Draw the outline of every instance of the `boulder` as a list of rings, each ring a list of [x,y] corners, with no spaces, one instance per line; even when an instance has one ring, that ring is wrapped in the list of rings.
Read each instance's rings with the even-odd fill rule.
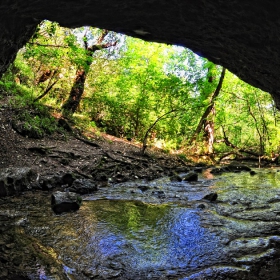
[[[247,171],[250,172],[251,170],[252,169],[248,167],[248,166],[236,163],[233,163],[229,165],[226,167],[230,170],[228,171],[235,172]]]
[[[227,166],[214,168],[210,171],[210,173],[218,175],[221,174],[225,172],[238,172],[245,171],[249,172],[252,170],[248,166],[236,163],[232,163]]]
[[[6,168],[0,169],[0,197],[2,197],[14,195],[32,188],[31,185],[31,181],[35,176],[35,172],[29,168],[25,167],[21,168]]]
[[[62,176],[61,180],[61,184],[64,185],[68,185],[70,187],[75,180],[74,176],[72,176],[74,175],[70,173],[66,173]]]
[[[177,174],[175,174],[171,176],[170,179],[171,182],[181,182],[183,179]]]
[[[216,175],[222,174],[224,172],[229,172],[230,170],[226,167],[222,167],[224,168],[215,168],[211,169],[210,173]]]
[[[216,201],[218,197],[217,193],[215,192],[211,192],[213,193],[210,193],[206,195],[205,195],[203,199],[208,200],[211,202]]]
[[[61,183],[60,182],[60,177],[57,175],[53,175],[55,176],[43,176],[45,177],[41,178],[40,183],[41,189],[45,191],[48,191],[57,187],[60,187]]]
[[[72,185],[69,189],[70,191],[75,192],[81,194],[88,194],[97,191],[98,189],[96,185],[92,180],[88,179],[76,179],[72,184]]]
[[[197,181],[198,179],[198,174],[196,172],[192,171],[188,173],[183,177],[183,181]]]
[[[82,198],[76,193],[70,192],[63,192],[57,191],[53,193],[51,199],[51,203],[53,211],[57,214],[60,214],[64,212],[70,212],[79,210],[80,207],[82,202]]]

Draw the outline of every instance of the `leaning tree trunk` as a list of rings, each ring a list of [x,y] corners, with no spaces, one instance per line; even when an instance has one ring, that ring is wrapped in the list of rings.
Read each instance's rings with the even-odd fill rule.
[[[69,96],[66,102],[63,104],[62,109],[64,113],[66,115],[70,113],[71,114],[75,113],[80,103],[84,91],[84,87],[87,75],[85,70],[81,67],[76,71],[76,74],[73,85],[70,92]]]
[[[189,142],[189,144],[190,144],[195,141],[195,140],[201,131],[204,125],[205,127],[207,118],[211,112],[214,107],[215,103],[215,100],[218,96],[221,90],[223,82],[225,75],[226,69],[223,67],[219,82],[216,89],[211,98],[210,103],[203,114],[200,120],[194,133]]]
[[[84,42],[85,46],[84,46],[87,53],[87,55],[85,59],[85,67],[81,66],[82,65],[79,66],[77,71],[76,72],[76,76],[68,98],[66,102],[64,103],[62,107],[63,115],[67,116],[71,115],[76,112],[77,108],[78,108],[84,92],[85,83],[87,75],[87,73],[92,63],[92,56],[96,51],[108,48],[117,44],[117,42],[111,42],[104,44],[102,44],[102,42],[109,31],[104,29],[102,33],[99,38],[96,45],[93,45],[89,47],[88,44],[86,34],[84,37]]]

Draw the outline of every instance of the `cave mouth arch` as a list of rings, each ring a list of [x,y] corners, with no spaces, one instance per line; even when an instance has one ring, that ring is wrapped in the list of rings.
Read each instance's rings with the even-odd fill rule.
[[[45,1],[41,0],[33,1],[5,0],[0,3],[1,18],[0,23],[1,28],[0,43],[0,75],[4,73],[9,65],[14,59],[17,52],[33,34],[37,25],[44,19],[56,21],[63,26],[70,27],[76,27],[86,25],[102,28],[141,38],[145,40],[185,46],[215,63],[225,67],[248,83],[270,93],[274,99],[277,107],[280,108],[280,80],[277,75],[280,71],[280,58],[278,54],[280,47],[279,24],[278,16],[280,11],[280,6],[276,2],[248,1],[237,0],[228,2],[199,0],[195,1],[171,0],[146,0],[135,2],[105,0],[101,1],[89,1],[85,0],[77,1],[55,0]]]

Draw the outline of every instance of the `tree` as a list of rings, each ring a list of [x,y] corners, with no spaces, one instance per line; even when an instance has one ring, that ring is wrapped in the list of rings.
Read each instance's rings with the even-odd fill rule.
[[[97,41],[97,43],[90,46],[88,44],[88,39],[85,33],[83,38],[84,42],[84,47],[85,51],[84,56],[84,60],[79,62],[78,69],[76,70],[76,74],[69,96],[66,102],[62,105],[63,114],[66,115],[73,114],[77,109],[80,103],[82,96],[84,92],[85,83],[87,76],[89,70],[93,60],[92,56],[96,51],[109,48],[116,45],[117,41],[112,42],[104,43],[104,39],[109,32],[108,30],[102,30],[102,31]]]
[[[279,114],[276,110],[270,96],[246,84],[229,72],[224,76],[224,69],[196,55],[189,50],[175,46],[169,46],[151,43],[101,30],[85,27],[73,30],[60,27],[55,23],[44,21],[39,27],[33,38],[19,53],[9,72],[3,78],[0,86],[7,89],[16,88],[15,92],[28,93],[24,98],[51,106],[59,112],[63,108],[65,115],[72,115],[79,105],[80,114],[74,116],[76,121],[80,118],[108,133],[121,137],[132,138],[143,143],[142,152],[151,144],[166,149],[176,149],[187,154],[205,155],[205,151],[220,159],[227,154],[241,154],[245,151],[252,155],[266,155],[272,152],[277,153],[280,145],[277,135],[280,131],[277,125],[279,121]],[[3,83],[4,79],[10,79],[8,83]]]
[[[225,75],[226,70],[223,66],[222,70],[218,85],[211,97],[210,100],[209,104],[205,110],[201,118],[193,135],[190,141],[190,144],[195,140],[197,136],[201,131],[204,126],[204,131],[207,139],[208,147],[208,151],[210,154],[213,153],[214,133],[214,122],[210,120],[207,120],[207,118],[213,109],[215,104],[215,101],[221,91]],[[213,77],[211,75],[211,83],[212,81]]]

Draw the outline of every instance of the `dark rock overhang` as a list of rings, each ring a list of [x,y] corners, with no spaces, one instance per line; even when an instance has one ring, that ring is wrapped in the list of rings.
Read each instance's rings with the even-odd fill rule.
[[[103,28],[142,38],[145,40],[175,44],[188,47],[198,54],[207,58],[216,63],[224,66],[245,81],[272,94],[278,108],[280,108],[280,59],[279,55],[280,49],[280,4],[275,1],[238,0],[226,1],[218,0],[214,1],[200,0],[144,0],[138,1],[116,0],[104,0],[100,1],[90,0],[24,0],[2,0],[0,4],[0,75],[6,70],[9,64],[14,58],[19,48],[21,48],[32,35],[37,25],[41,20],[46,19],[59,22],[62,26],[73,27],[88,25]]]

